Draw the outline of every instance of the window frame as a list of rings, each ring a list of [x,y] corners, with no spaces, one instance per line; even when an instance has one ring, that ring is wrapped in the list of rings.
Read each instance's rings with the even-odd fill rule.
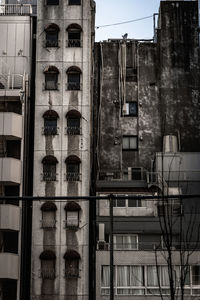
[[[125,151],[138,151],[138,136],[136,135],[123,135],[122,140],[122,150]],[[136,147],[134,148],[130,148],[130,142],[131,138],[135,138],[136,140]],[[130,139],[128,140],[129,148],[124,148],[124,139],[126,138]]]
[[[129,251],[138,250],[138,235],[136,234],[123,234],[119,233],[117,234],[113,234],[113,242],[114,250],[116,251],[120,250],[125,251]],[[136,244],[135,242],[136,247],[126,247],[126,243],[124,244],[123,238],[127,238],[127,237],[131,238],[132,237],[136,237]],[[122,242],[121,247],[116,247],[118,244],[116,238],[120,236],[122,236]],[[132,246],[132,243],[127,244],[129,245]],[[125,248],[124,246],[125,244]]]
[[[142,206],[142,200],[140,199],[135,199],[137,200],[131,199],[125,198],[127,199],[113,199],[113,208],[118,208],[116,209],[120,208],[120,209],[124,208],[128,209],[126,208],[141,208],[145,206]],[[123,206],[117,205],[117,201],[119,200],[119,201],[123,200],[125,201],[125,205]],[[129,206],[129,201],[130,201],[132,200],[136,201],[136,206]],[[115,195],[116,197],[119,196],[129,196],[132,194],[119,194]],[[134,194],[134,196],[142,196],[140,195]]]
[[[53,1],[52,0],[46,0],[46,4],[47,6],[58,6],[59,5],[59,0],[53,0]],[[54,1],[55,3],[52,3],[50,4],[50,3],[48,3],[50,1],[51,2],[52,1],[52,2]],[[57,3],[56,3],[57,2]]]
[[[126,108],[126,112],[122,115],[125,117],[138,117],[138,102],[136,101],[130,101],[125,103]],[[136,108],[136,112],[133,114],[134,113],[130,113],[130,104],[132,104],[136,105],[135,110]]]

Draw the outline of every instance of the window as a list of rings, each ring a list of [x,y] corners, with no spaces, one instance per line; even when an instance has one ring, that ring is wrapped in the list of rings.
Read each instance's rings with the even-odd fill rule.
[[[77,67],[70,67],[67,71],[67,79],[68,77],[67,88],[69,90],[80,90],[80,82],[81,70]]]
[[[81,5],[81,0],[69,0],[69,5]]]
[[[42,223],[41,221],[42,228],[55,228],[56,226],[56,212],[57,208],[55,204],[56,203],[50,202],[52,201],[47,201],[41,206],[42,216]]]
[[[72,155],[68,157],[65,162],[66,162],[66,180],[69,181],[79,181],[80,179],[80,160],[77,156],[73,155]]]
[[[79,226],[79,213],[81,209],[81,208],[78,203],[74,202],[75,201],[71,201],[67,203],[65,207],[66,215],[66,228],[75,229],[77,229]]]
[[[123,150],[137,150],[138,148],[138,137],[136,136],[123,136],[123,142],[122,146]]]
[[[127,116],[137,116],[138,114],[138,103],[136,102],[129,102],[125,104],[125,111],[124,115]]]
[[[43,114],[44,122],[44,128],[43,133],[44,131],[44,135],[56,135],[57,133],[57,118],[59,118],[58,113],[53,110],[49,110],[47,111]]]
[[[142,203],[141,199],[113,199],[113,207],[119,208],[126,207],[142,207]],[[125,195],[120,194],[120,195],[117,196],[127,196],[129,195]],[[137,196],[136,194],[135,196]]]
[[[161,216],[167,215],[172,216],[180,216],[182,212],[182,207],[180,201],[180,199],[170,199],[170,198],[168,199],[159,201],[158,204],[157,208],[158,210],[158,215]]]
[[[115,294],[120,295],[144,295],[144,267],[142,266],[115,266],[114,271],[114,278]],[[104,295],[109,295],[110,277],[110,270],[109,266],[102,266],[101,273],[101,294]]]
[[[81,33],[82,29],[80,25],[76,24],[72,24],[68,26],[67,30],[68,34],[67,47],[81,47]]]
[[[58,88],[58,76],[59,72],[57,68],[53,66],[48,66],[50,67],[45,68],[44,72],[45,76],[45,90],[57,90]]]
[[[170,289],[168,269],[168,265],[149,265],[147,266],[119,265],[114,267],[114,290],[116,295],[160,295],[160,291],[164,295],[170,295]],[[188,273],[186,270],[185,289],[185,294],[191,294],[195,295],[200,294],[200,266],[188,266]],[[110,291],[110,267],[103,265],[101,269],[101,295],[109,295]],[[180,288],[180,282],[181,266],[174,266],[173,269],[174,278],[176,278],[177,293]]]
[[[47,0],[47,5],[59,5],[59,0]]]
[[[79,265],[80,257],[79,253],[78,253],[74,250],[69,250],[65,253],[64,257],[65,261],[65,277],[70,278],[75,278],[79,277]]]
[[[49,155],[49,156],[44,157],[42,161],[43,165],[43,180],[46,181],[56,181],[56,164],[58,163],[57,159],[53,156]]]
[[[136,68],[128,67],[126,69],[126,81],[129,82],[137,82],[137,70]]]
[[[192,266],[192,285],[200,285],[200,266]]]
[[[55,263],[56,257],[54,252],[50,250],[45,250],[40,254],[41,266],[41,275],[42,279],[55,279]]]
[[[52,24],[48,25],[45,29],[46,35],[46,42],[45,46],[48,47],[58,47],[58,34],[60,29],[59,29],[58,25],[54,24]]]
[[[115,234],[113,237],[114,250],[137,250],[138,248],[138,236],[136,235],[119,234]]]
[[[66,115],[67,121],[67,134],[70,135],[80,135],[80,123],[81,115],[78,111],[74,110],[69,111]]]

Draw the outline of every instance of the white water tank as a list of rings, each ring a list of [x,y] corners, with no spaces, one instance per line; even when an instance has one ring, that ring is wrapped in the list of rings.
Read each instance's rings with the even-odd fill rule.
[[[165,137],[164,135],[163,142],[163,152],[166,153],[174,153],[178,152],[178,141],[177,136],[173,135],[166,135]]]

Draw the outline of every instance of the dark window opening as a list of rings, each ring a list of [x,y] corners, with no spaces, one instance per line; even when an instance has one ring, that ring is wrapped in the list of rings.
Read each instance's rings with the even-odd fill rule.
[[[132,180],[142,180],[142,172],[141,168],[133,168],[131,169],[132,175],[131,173]]]
[[[142,207],[142,204],[141,199],[128,199],[128,207]]]
[[[9,185],[8,186],[4,186],[3,185],[2,190],[0,194],[2,196],[19,196],[19,185],[13,185],[15,186]],[[3,200],[0,200],[0,204],[9,204],[18,206],[19,204],[19,200],[11,199],[7,199]]]
[[[57,133],[57,119],[46,119],[45,117],[44,122],[44,134],[47,135],[56,135]]]
[[[0,104],[0,112],[11,112],[16,113],[21,115],[22,113],[22,103],[19,101],[1,101]]]
[[[134,68],[127,67],[126,70],[126,81],[129,82],[137,82],[137,70],[138,69]]]
[[[2,298],[0,299],[5,300],[16,300],[17,298],[17,280],[13,280],[8,279],[4,280],[6,281],[2,280],[2,285],[0,293],[1,296],[1,290],[2,292]]]
[[[46,47],[58,47],[58,32],[56,31],[46,31]]]
[[[18,254],[18,232],[5,232],[7,231],[0,233],[0,252],[5,252],[9,253]]]
[[[80,170],[80,163],[74,162],[68,162],[67,165],[67,175],[66,177],[67,181],[79,181],[80,179],[79,168]]]
[[[45,90],[57,90],[58,88],[58,74],[56,73],[45,73]]]
[[[7,140],[3,138],[1,138],[0,141],[0,157],[10,157],[18,159],[20,159],[21,153],[21,141],[19,140]]]
[[[43,166],[43,180],[46,181],[56,181],[56,165],[58,161],[57,160],[54,156],[47,156],[42,160]]]
[[[81,5],[81,0],[69,0],[69,5]]]
[[[126,199],[113,199],[113,207],[125,207],[126,205]]]
[[[59,0],[47,0],[46,4],[47,2],[47,5],[59,5]]]
[[[77,259],[70,259],[65,261],[65,276],[69,278],[74,278],[72,277],[77,278],[79,275],[79,260]]]
[[[137,116],[138,114],[138,103],[136,102],[128,102],[127,104],[126,102],[126,107],[125,116]]]
[[[75,73],[68,73],[68,90],[80,90],[80,73],[77,73],[73,72]]]
[[[79,31],[72,31],[72,30],[68,32],[68,47],[81,47],[81,32]]]
[[[70,135],[80,135],[80,118],[76,118],[68,117],[67,120],[67,134]]]

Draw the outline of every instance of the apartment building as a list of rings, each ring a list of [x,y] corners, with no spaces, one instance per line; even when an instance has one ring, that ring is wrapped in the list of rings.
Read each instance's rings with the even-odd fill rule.
[[[27,172],[27,150],[24,146],[28,143],[27,134],[28,125],[27,121],[28,114],[30,81],[32,33],[31,6],[29,5],[21,6],[19,11],[19,5],[13,4],[14,5],[0,4],[0,30],[1,34],[0,53],[0,193],[1,197],[6,196],[21,196],[25,194],[27,190],[27,180],[25,179]],[[7,300],[5,299],[13,300],[20,299],[20,294],[21,276],[22,270],[21,266],[22,254],[22,245],[23,241],[22,236],[23,229],[22,226],[23,206],[21,201],[5,199],[0,201],[0,300]]]
[[[53,196],[83,196],[89,194],[90,184],[90,165],[91,147],[90,143],[91,123],[91,90],[92,54],[94,35],[94,18],[95,6],[93,1],[70,0],[66,1],[48,0],[44,2],[38,2],[37,25],[36,87],[35,106],[35,128],[33,194],[46,197]],[[47,199],[41,202],[33,202],[32,256],[32,284],[31,299],[88,299],[89,292],[88,288],[89,242],[89,206],[88,201],[53,201]]]
[[[93,205],[91,209],[96,210],[96,220],[93,215],[93,222],[96,222],[96,230],[93,234],[96,238],[96,257],[92,260],[95,266],[93,276],[96,289],[96,299],[110,299],[110,289],[111,233],[113,237],[114,299],[161,299],[160,291],[166,300],[170,293],[168,251],[172,248],[173,266],[173,273],[176,278],[176,289],[180,284],[181,265],[187,265],[187,278],[185,282],[185,299],[198,299],[200,292],[200,284],[199,245],[195,247],[187,262],[181,259],[180,248],[184,246],[185,251],[198,240],[198,222],[199,204],[193,199],[174,199],[172,195],[191,194],[199,193],[200,172],[199,167],[200,156],[199,121],[200,66],[199,46],[198,1],[161,1],[154,41],[145,40],[113,39],[95,44],[94,83],[94,131],[93,135],[94,149],[94,182],[97,195],[115,195],[113,202],[113,223],[110,218],[110,200],[98,200],[95,209]],[[139,197],[144,196],[155,197],[161,194],[161,200],[152,199],[146,200]],[[171,245],[167,238],[170,230]],[[163,225],[168,220],[171,227]],[[169,196],[165,201],[163,196]],[[133,200],[130,196],[137,196]],[[120,199],[123,194],[126,198]],[[196,212],[197,216],[192,219]]]

